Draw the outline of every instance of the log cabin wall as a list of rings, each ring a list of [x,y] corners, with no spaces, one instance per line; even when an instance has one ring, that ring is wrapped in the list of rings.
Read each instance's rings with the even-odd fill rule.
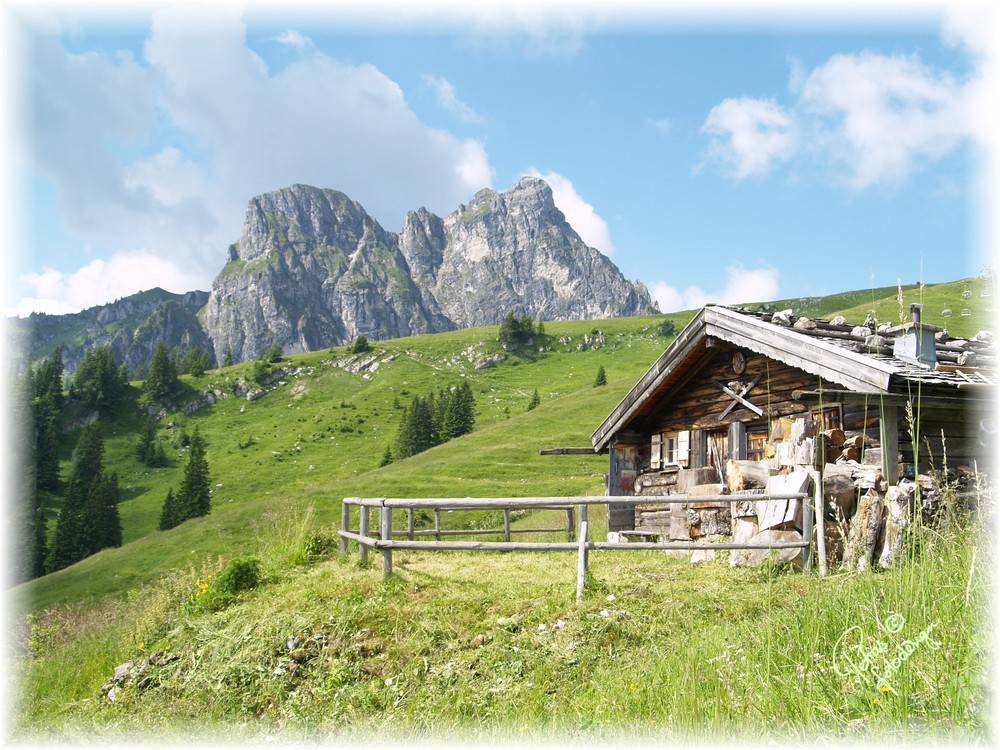
[[[793,399],[794,390],[837,389],[835,384],[766,357],[726,345],[715,345],[716,352],[696,374],[674,392],[668,395],[646,420],[641,431],[647,439],[657,433],[690,430],[729,433],[730,425],[741,422],[751,433],[755,428],[767,430],[770,423],[780,417],[806,416],[811,410],[811,406]],[[852,429],[864,427],[878,433],[877,405],[866,415],[863,409],[850,413]],[[737,393],[761,411],[759,415],[722,390],[719,383]],[[731,456],[735,447],[726,441]],[[748,391],[741,392],[752,383]]]
[[[914,409],[913,415],[918,438],[916,446],[911,435],[911,425],[904,409],[900,409],[900,451],[905,469],[904,475],[912,477],[915,467],[918,472],[925,473],[931,470],[941,470],[946,464],[951,469],[963,466],[986,469],[983,462],[986,452],[980,432],[980,416],[974,407],[938,407],[925,405]]]

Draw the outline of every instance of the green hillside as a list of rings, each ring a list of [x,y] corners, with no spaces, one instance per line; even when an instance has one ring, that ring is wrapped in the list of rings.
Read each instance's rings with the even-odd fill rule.
[[[584,322],[546,322],[544,335],[490,368],[475,364],[502,353],[493,327],[374,343],[372,353],[356,356],[341,348],[290,357],[274,389],[254,401],[234,394],[241,378],[249,382],[251,363],[184,378],[186,393],[159,422],[171,465],[149,470],[136,460],[134,446],[144,420],[137,391],[104,426],[106,461],[120,475],[124,544],[14,589],[11,629],[19,650],[12,729],[20,739],[131,738],[136,731],[174,740],[214,736],[314,740],[395,736],[491,738],[705,737],[703,731],[751,737],[941,736],[982,738],[988,716],[981,626],[988,555],[971,529],[928,531],[923,564],[866,576],[842,574],[828,579],[783,573],[775,568],[732,570],[723,561],[696,567],[652,553],[595,553],[584,603],[574,602],[575,557],[566,553],[399,553],[392,579],[336,552],[341,497],[602,495],[606,456],[539,456],[540,448],[590,445],[590,435],[673,338],[660,335],[659,323],[672,319],[678,333],[694,314],[688,311],[658,316]],[[891,611],[906,617],[914,636],[933,622],[944,651],[925,649],[899,674],[899,695],[873,694],[832,673],[836,641],[858,619],[870,624]],[[464,380],[471,384],[477,407],[474,432],[408,459],[379,467],[407,402]],[[180,437],[197,427],[206,441],[213,488],[211,514],[163,533],[156,528],[163,499],[180,481],[185,461]],[[800,313],[862,321],[871,309],[895,322],[899,308],[895,287],[813,300],[770,302]],[[149,659],[155,676],[111,704],[99,691],[121,663]],[[217,582],[231,561],[251,554],[261,562],[263,579],[254,590],[228,595]],[[927,322],[966,282],[904,289],[904,303],[923,300]],[[448,514],[447,527],[493,526],[498,519],[460,512]],[[963,319],[971,332],[990,327],[984,304]],[[561,523],[556,511],[517,519],[521,527]],[[591,519],[599,536],[604,522],[598,511]],[[593,387],[600,366],[609,383]]]

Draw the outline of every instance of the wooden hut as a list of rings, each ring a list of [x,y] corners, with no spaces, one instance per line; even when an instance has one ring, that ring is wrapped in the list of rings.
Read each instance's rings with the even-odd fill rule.
[[[823,482],[828,518],[844,523],[844,533],[861,499],[869,495],[883,499],[891,486],[917,486],[935,472],[984,472],[992,453],[995,353],[990,333],[982,332],[973,339],[951,339],[943,329],[921,323],[919,306],[913,305],[910,320],[903,325],[849,324],[842,317],[828,321],[721,306],[705,306],[692,320],[591,436],[594,449],[609,454],[608,495],[735,492],[772,488],[781,481],[786,492],[803,474]],[[749,500],[745,506],[721,507],[609,506],[608,532],[627,535],[657,531],[673,539],[732,536],[741,538],[770,529],[790,529],[802,519],[790,509],[765,520]],[[754,517],[756,526],[740,533],[740,518]]]

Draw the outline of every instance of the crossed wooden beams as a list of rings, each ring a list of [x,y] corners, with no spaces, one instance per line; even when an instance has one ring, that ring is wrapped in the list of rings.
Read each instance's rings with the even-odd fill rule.
[[[751,403],[745,398],[761,378],[762,374],[758,374],[749,383],[741,384],[739,392],[718,381],[714,381],[714,384],[722,390],[727,395],[734,399],[718,417],[718,421],[722,421],[737,405],[742,405],[754,413],[758,416],[763,416],[764,412],[761,408]]]

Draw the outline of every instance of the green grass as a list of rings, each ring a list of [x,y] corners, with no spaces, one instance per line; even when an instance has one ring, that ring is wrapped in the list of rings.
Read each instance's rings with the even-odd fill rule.
[[[695,566],[651,552],[593,552],[585,601],[575,604],[575,555],[568,553],[396,553],[393,578],[383,583],[377,561],[368,568],[332,550],[344,496],[434,497],[602,494],[606,456],[539,456],[540,448],[589,445],[590,434],[670,342],[655,333],[662,315],[619,320],[546,323],[546,336],[494,367],[476,371],[475,360],[500,351],[493,327],[376,343],[383,363],[366,377],[336,364],[348,358],[345,348],[294,356],[286,383],[256,401],[227,397],[188,413],[201,391],[230,393],[249,363],[185,379],[190,391],[160,423],[172,465],[147,470],[132,455],[142,420],[135,399],[105,424],[106,459],[126,489],[121,509],[126,544],[14,589],[16,645],[26,654],[17,660],[12,725],[15,738],[27,740],[202,737],[367,738],[385,735],[506,739],[771,737],[813,742],[818,738],[988,738],[985,672],[991,652],[983,626],[991,551],[980,545],[985,517],[968,528],[919,529],[915,561],[890,571],[821,579],[773,569],[733,570],[721,561]],[[382,469],[377,464],[395,435],[400,403],[465,378],[478,401],[473,433]],[[837,641],[851,626],[869,650],[890,638],[881,626],[891,614],[903,617],[908,638],[931,626],[941,648],[920,647],[893,678],[895,693],[883,695],[867,680],[837,674],[831,663]],[[178,439],[197,425],[207,442],[213,489],[213,512],[164,533],[155,529],[163,496],[180,482],[185,456]],[[262,561],[264,585],[234,599],[197,591],[232,559],[251,555]],[[144,690],[126,688],[113,706],[99,692],[118,664],[156,654],[180,657],[154,668],[155,681]],[[898,310],[895,288],[811,302],[795,313],[833,317],[832,304],[859,305],[848,319],[861,321],[870,309]],[[447,527],[499,527],[498,517],[470,511],[445,514]],[[563,527],[560,511],[521,516],[516,525]],[[315,639],[299,667],[291,668],[288,638]],[[925,315],[956,289],[924,288]],[[576,348],[595,328],[605,334],[603,348]],[[592,538],[604,534],[602,513],[591,512]],[[608,386],[592,387],[599,366],[606,368]],[[670,313],[680,332],[693,312]],[[526,411],[536,388],[542,404]],[[497,623],[519,614],[518,625]]]
[[[265,582],[252,592],[220,600],[212,588],[223,563],[206,557],[152,585],[136,589],[120,607],[103,610],[66,605],[45,611],[33,622],[32,657],[23,663],[13,738],[84,740],[98,731],[103,738],[192,739],[272,736],[285,740],[361,740],[387,736],[487,740],[635,740],[772,739],[813,742],[823,739],[982,740],[988,736],[987,639],[983,621],[992,559],[987,549],[976,545],[979,527],[918,528],[919,557],[892,571],[817,578],[772,568],[732,569],[722,560],[695,566],[649,551],[593,553],[583,603],[576,604],[574,553],[395,553],[394,575],[383,582],[378,564],[364,567],[337,552],[304,554],[316,534],[332,543],[333,529],[319,529],[311,512],[283,508],[264,517],[259,536],[246,548],[264,562]],[[847,673],[836,644],[857,625],[852,637],[870,651],[930,632],[933,643],[923,643],[887,680],[892,692],[880,692],[875,681]],[[126,686],[112,706],[99,692],[118,664],[152,657],[148,687]],[[903,623],[891,634],[887,622]]]

